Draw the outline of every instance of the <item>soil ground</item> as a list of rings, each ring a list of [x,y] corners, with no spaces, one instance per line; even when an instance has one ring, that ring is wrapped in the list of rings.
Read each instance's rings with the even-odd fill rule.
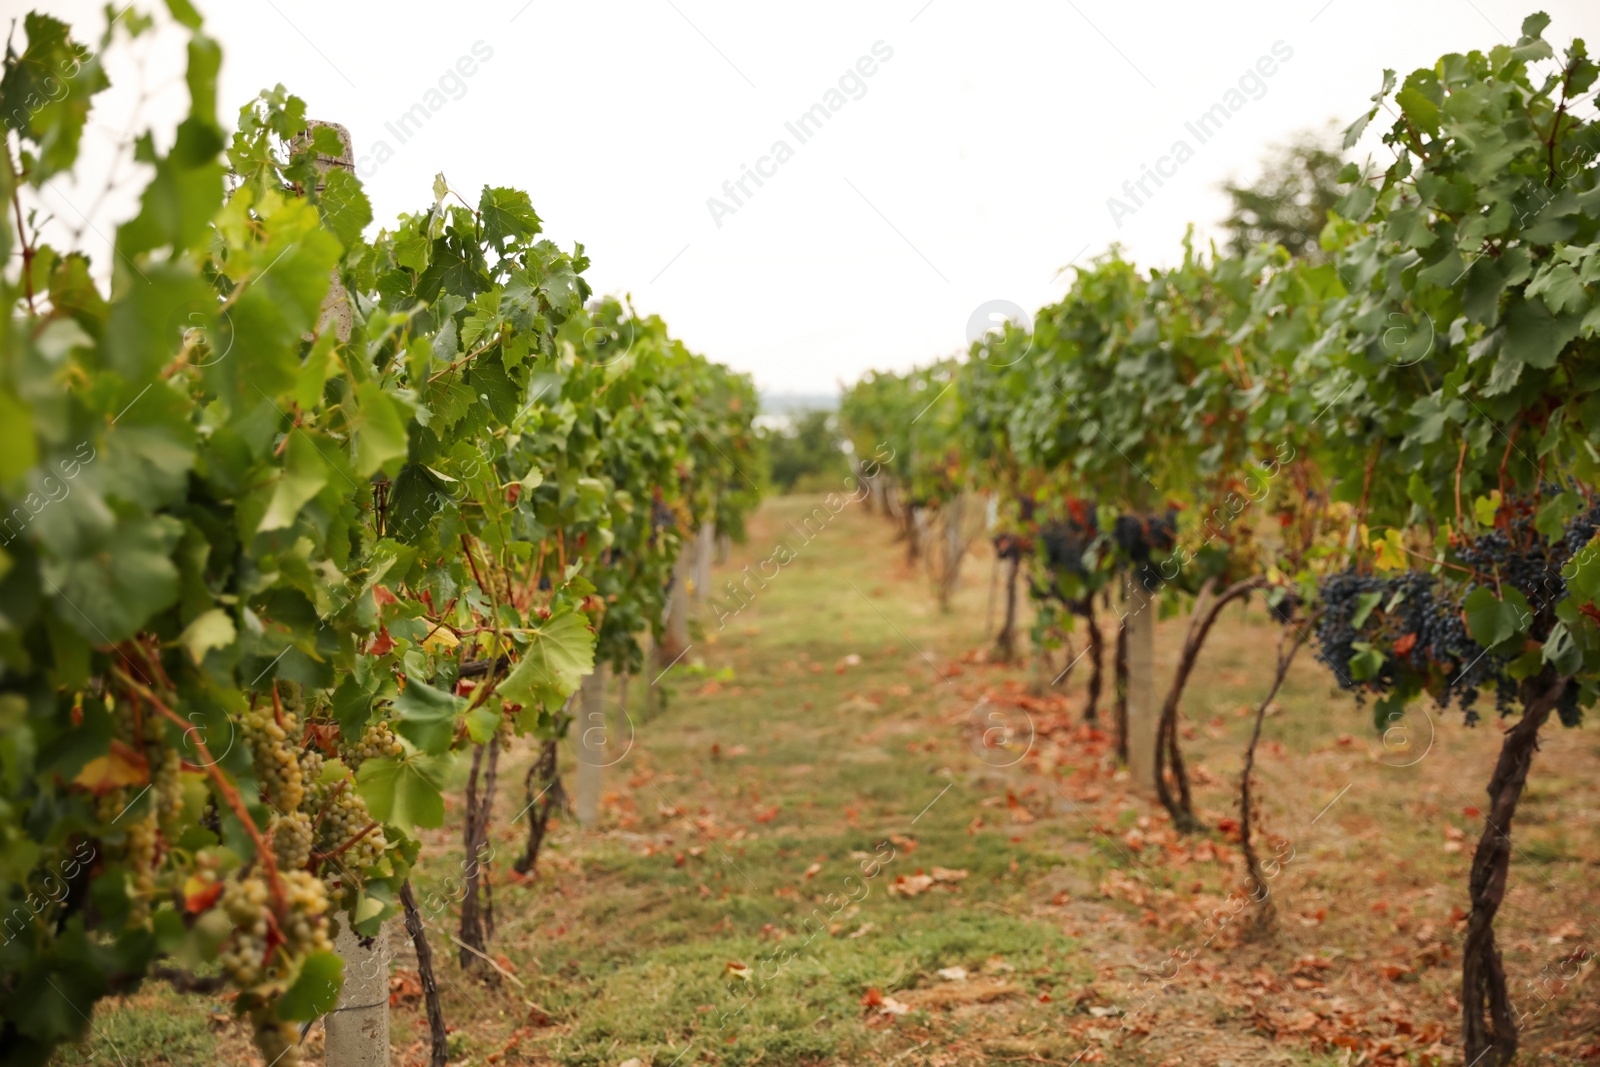
[[[647,679],[633,679],[594,831],[561,817],[535,877],[511,872],[524,835],[522,775],[534,752],[521,742],[503,761],[495,817],[493,952],[504,972],[460,966],[452,941],[451,873],[461,865],[459,788],[444,829],[426,834],[417,896],[446,902],[430,916],[454,1064],[1043,1064],[1183,1065],[1460,1063],[1458,990],[1466,878],[1501,730],[1488,708],[1479,728],[1419,705],[1388,735],[1303,651],[1267,717],[1256,769],[1264,852],[1277,858],[1266,906],[1245,898],[1237,836],[1238,771],[1254,708],[1270,682],[1278,630],[1259,603],[1228,611],[1215,629],[1183,702],[1183,741],[1207,833],[1182,837],[1116,766],[1107,735],[1084,721],[1087,659],[1046,696],[1029,695],[1040,668],[986,662],[1000,605],[990,553],[977,545],[947,616],[883,518],[852,504],[806,541],[797,528],[816,500],[789,496],[766,503],[716,578],[718,589],[787,543],[798,554],[719,627],[710,609],[690,651],[658,681],[666,706],[646,712]],[[1586,985],[1599,910],[1595,731],[1548,728],[1516,823],[1510,887],[1497,925],[1523,1029],[1523,1064],[1600,1060],[1600,1007]],[[97,1012],[91,1041],[63,1051],[57,1062],[191,1065],[257,1062],[226,1001],[150,988]],[[426,1019],[403,953],[391,1013],[395,1064],[425,1063]],[[1164,692],[1187,619],[1157,624],[1158,687]],[[321,1025],[307,1036],[307,1061],[320,1061]]]

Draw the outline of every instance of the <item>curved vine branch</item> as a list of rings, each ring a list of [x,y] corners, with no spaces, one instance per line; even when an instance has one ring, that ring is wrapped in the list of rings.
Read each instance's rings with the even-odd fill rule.
[[[1253,803],[1251,785],[1256,748],[1261,735],[1265,712],[1280,690],[1295,656],[1306,640],[1306,635],[1298,627],[1288,624],[1280,638],[1277,653],[1276,670],[1272,684],[1256,711],[1251,737],[1246,749],[1241,775],[1240,794],[1240,828],[1242,852],[1246,861],[1246,880],[1251,897],[1263,903],[1254,920],[1252,930],[1259,932],[1270,926],[1274,909],[1267,886],[1267,879],[1252,843]],[[1285,649],[1291,629],[1294,634],[1293,642]]]
[[[1270,584],[1266,577],[1253,576],[1234,583],[1209,602],[1204,601],[1208,588],[1202,588],[1201,608],[1192,619],[1181,656],[1163,706],[1157,732],[1155,760],[1155,779],[1158,796],[1180,832],[1193,832],[1202,828],[1193,810],[1191,793],[1185,768],[1177,741],[1177,717],[1183,691],[1195,665],[1200,650],[1212,626],[1226,605]],[[1175,797],[1166,782],[1165,767],[1170,762],[1179,795]]]

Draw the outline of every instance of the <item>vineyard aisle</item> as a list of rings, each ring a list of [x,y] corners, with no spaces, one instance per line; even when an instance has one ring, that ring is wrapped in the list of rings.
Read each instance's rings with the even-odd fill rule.
[[[709,607],[689,653],[663,677],[668,706],[648,720],[642,679],[629,685],[632,727],[614,737],[595,832],[562,815],[533,878],[511,872],[523,838],[521,779],[535,751],[519,738],[501,774],[493,827],[493,951],[509,978],[462,973],[441,917],[432,929],[454,1064],[967,1064],[971,1063],[1292,1064],[1462,1062],[1456,1047],[1463,885],[1500,732],[1411,710],[1409,750],[1385,749],[1360,709],[1303,656],[1270,711],[1256,765],[1277,932],[1253,943],[1234,828],[1237,775],[1253,708],[1271,680],[1274,631],[1259,603],[1227,613],[1195,676],[1183,708],[1199,812],[1213,833],[1179,839],[1154,800],[1133,796],[1102,735],[1082,726],[1082,676],[1069,676],[1059,697],[1029,698],[1030,670],[982,663],[991,556],[970,559],[950,615],[939,615],[927,579],[909,570],[891,524],[854,503],[821,526],[813,498],[772,499],[750,521],[749,538],[714,575],[714,593],[788,546],[795,555],[718,628]],[[1600,749],[1590,732],[1551,735],[1515,827],[1514,877],[1500,921],[1529,1063],[1574,1062],[1591,1053],[1599,1010],[1577,983],[1556,994],[1549,982],[1600,910],[1586,871],[1595,858],[1596,783],[1583,769]],[[150,991],[97,1015],[98,1040],[59,1061],[119,1048],[143,1063],[253,1062],[247,1039],[220,1003]],[[423,836],[430,860],[415,876],[419,898],[447,893],[460,859],[460,782],[447,789],[448,824]],[[409,955],[400,959],[391,1031],[397,1064],[424,1063],[428,1034]],[[1157,624],[1157,672],[1169,676],[1185,619]],[[563,779],[573,781],[571,743],[563,747]]]

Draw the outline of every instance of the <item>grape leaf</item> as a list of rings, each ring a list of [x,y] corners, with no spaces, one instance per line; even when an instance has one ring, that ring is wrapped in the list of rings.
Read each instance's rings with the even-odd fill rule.
[[[430,755],[439,755],[448,749],[454,736],[457,718],[465,703],[462,699],[410,677],[394,704],[400,718],[395,728],[402,735]]]
[[[308,1021],[328,1012],[336,1006],[343,979],[343,961],[335,952],[318,951],[307,954],[294,969],[287,988],[277,1000],[276,1009],[278,1017],[285,1020]]]
[[[347,249],[355,248],[359,244],[363,230],[373,219],[372,208],[359,180],[353,173],[341,167],[333,167],[323,176],[324,188],[319,198],[318,205],[327,226]]]
[[[1510,586],[1503,587],[1501,596],[1497,597],[1494,590],[1484,585],[1472,590],[1463,603],[1469,635],[1482,647],[1491,648],[1508,640],[1523,630],[1531,619],[1528,602],[1521,592]]]
[[[536,634],[513,670],[497,689],[497,695],[508,702],[554,708],[566,700],[578,687],[583,676],[590,672],[594,665],[595,635],[576,611],[551,618]]]
[[[364,761],[357,773],[357,791],[366,802],[374,819],[409,832],[416,827],[434,828],[442,825],[444,817],[442,783],[449,764],[448,759],[409,755],[402,759],[375,758]]]
[[[304,430],[296,429],[290,432],[287,446],[285,468],[258,528],[258,533],[291,526],[303,506],[320,492],[328,483],[330,470],[317,445]]]
[[[197,617],[187,626],[177,639],[190,653],[197,665],[201,663],[210,650],[228,648],[236,639],[236,629],[231,615],[224,608],[213,608]]]
[[[525,238],[541,232],[541,221],[533,209],[529,195],[521,190],[506,188],[491,188],[486,185],[481,196],[479,210],[484,239],[498,250],[503,248],[507,237]]]

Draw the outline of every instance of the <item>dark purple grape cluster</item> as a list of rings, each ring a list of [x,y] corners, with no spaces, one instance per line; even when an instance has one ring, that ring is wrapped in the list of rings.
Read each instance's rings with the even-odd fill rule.
[[[1068,518],[1044,521],[1038,528],[1037,541],[1042,548],[1046,565],[1053,580],[1043,585],[1030,579],[1030,587],[1035,597],[1040,599],[1051,598],[1061,601],[1068,610],[1074,614],[1085,615],[1090,611],[1089,599],[1067,599],[1062,595],[1058,578],[1069,575],[1086,580],[1090,569],[1084,558],[1100,537],[1092,506],[1070,506]]]
[[[1523,593],[1536,614],[1553,614],[1553,608],[1566,590],[1560,571],[1569,554],[1565,539],[1552,543],[1534,528],[1532,510],[1516,515],[1503,527],[1493,529],[1459,547],[1456,555],[1462,565],[1470,568],[1481,576],[1467,591],[1479,584],[1492,584],[1499,588],[1509,586]]]
[[[1425,677],[1440,706],[1459,706],[1470,724],[1478,718],[1473,706],[1482,690],[1493,688],[1500,716],[1514,711],[1520,684],[1507,673],[1511,659],[1488,652],[1469,635],[1461,604],[1479,587],[1493,588],[1498,596],[1512,588],[1524,595],[1533,614],[1526,629],[1537,641],[1548,637],[1556,620],[1555,608],[1567,593],[1561,571],[1569,559],[1591,541],[1600,525],[1600,505],[1590,505],[1572,519],[1558,538],[1548,538],[1535,527],[1536,503],[1514,498],[1502,505],[1502,524],[1456,547],[1453,563],[1473,572],[1460,586],[1445,587],[1434,575],[1418,571],[1382,577],[1350,571],[1330,576],[1320,583],[1321,608],[1314,631],[1317,658],[1333,670],[1342,688],[1358,693],[1388,692],[1410,679]],[[1349,671],[1361,641],[1384,653],[1384,661],[1373,676],[1356,682]],[[1572,725],[1580,719],[1580,687],[1572,682],[1564,692],[1556,710],[1565,724]],[[1359,628],[1353,625],[1365,597],[1378,596]]]
[[[1167,555],[1176,545],[1177,511],[1169,508],[1164,514],[1144,516],[1129,514],[1116,517],[1111,535],[1119,550],[1130,560],[1141,567],[1149,562],[1153,555]]]
[[[1080,522],[1074,518],[1048,521],[1040,526],[1038,539],[1043,546],[1047,563],[1053,572],[1073,574],[1081,577],[1088,573],[1083,557],[1100,535],[1091,516],[1087,522]]]
[[[1369,692],[1388,693],[1412,675],[1431,676],[1445,683],[1434,691],[1442,707],[1454,703],[1466,713],[1469,723],[1477,718],[1473,708],[1483,687],[1493,684],[1502,714],[1509,710],[1516,688],[1503,674],[1508,661],[1488,653],[1469,636],[1458,603],[1426,572],[1410,571],[1398,575],[1382,576],[1345,572],[1325,578],[1320,587],[1321,610],[1314,631],[1317,658],[1333,670],[1341,687],[1363,697]],[[1357,652],[1356,642],[1369,643],[1384,654],[1384,661],[1373,676],[1359,681],[1352,678],[1350,664]],[[1377,599],[1358,630],[1353,624],[1363,602],[1376,593]]]
[[[648,544],[652,549],[656,546],[659,534],[664,530],[671,528],[675,523],[675,517],[670,507],[666,505],[658,494],[652,501],[651,514],[651,524]]]
[[[1280,597],[1269,597],[1267,606],[1269,613],[1275,621],[1285,624],[1292,623],[1303,605],[1303,600],[1299,594],[1285,589]]]
[[[997,558],[1003,561],[1008,561],[1021,558],[1026,544],[1023,539],[1014,534],[1005,533],[992,538]]]
[[[1600,503],[1595,503],[1572,520],[1566,529],[1563,544],[1567,558],[1575,555],[1588,545],[1600,528]]]

